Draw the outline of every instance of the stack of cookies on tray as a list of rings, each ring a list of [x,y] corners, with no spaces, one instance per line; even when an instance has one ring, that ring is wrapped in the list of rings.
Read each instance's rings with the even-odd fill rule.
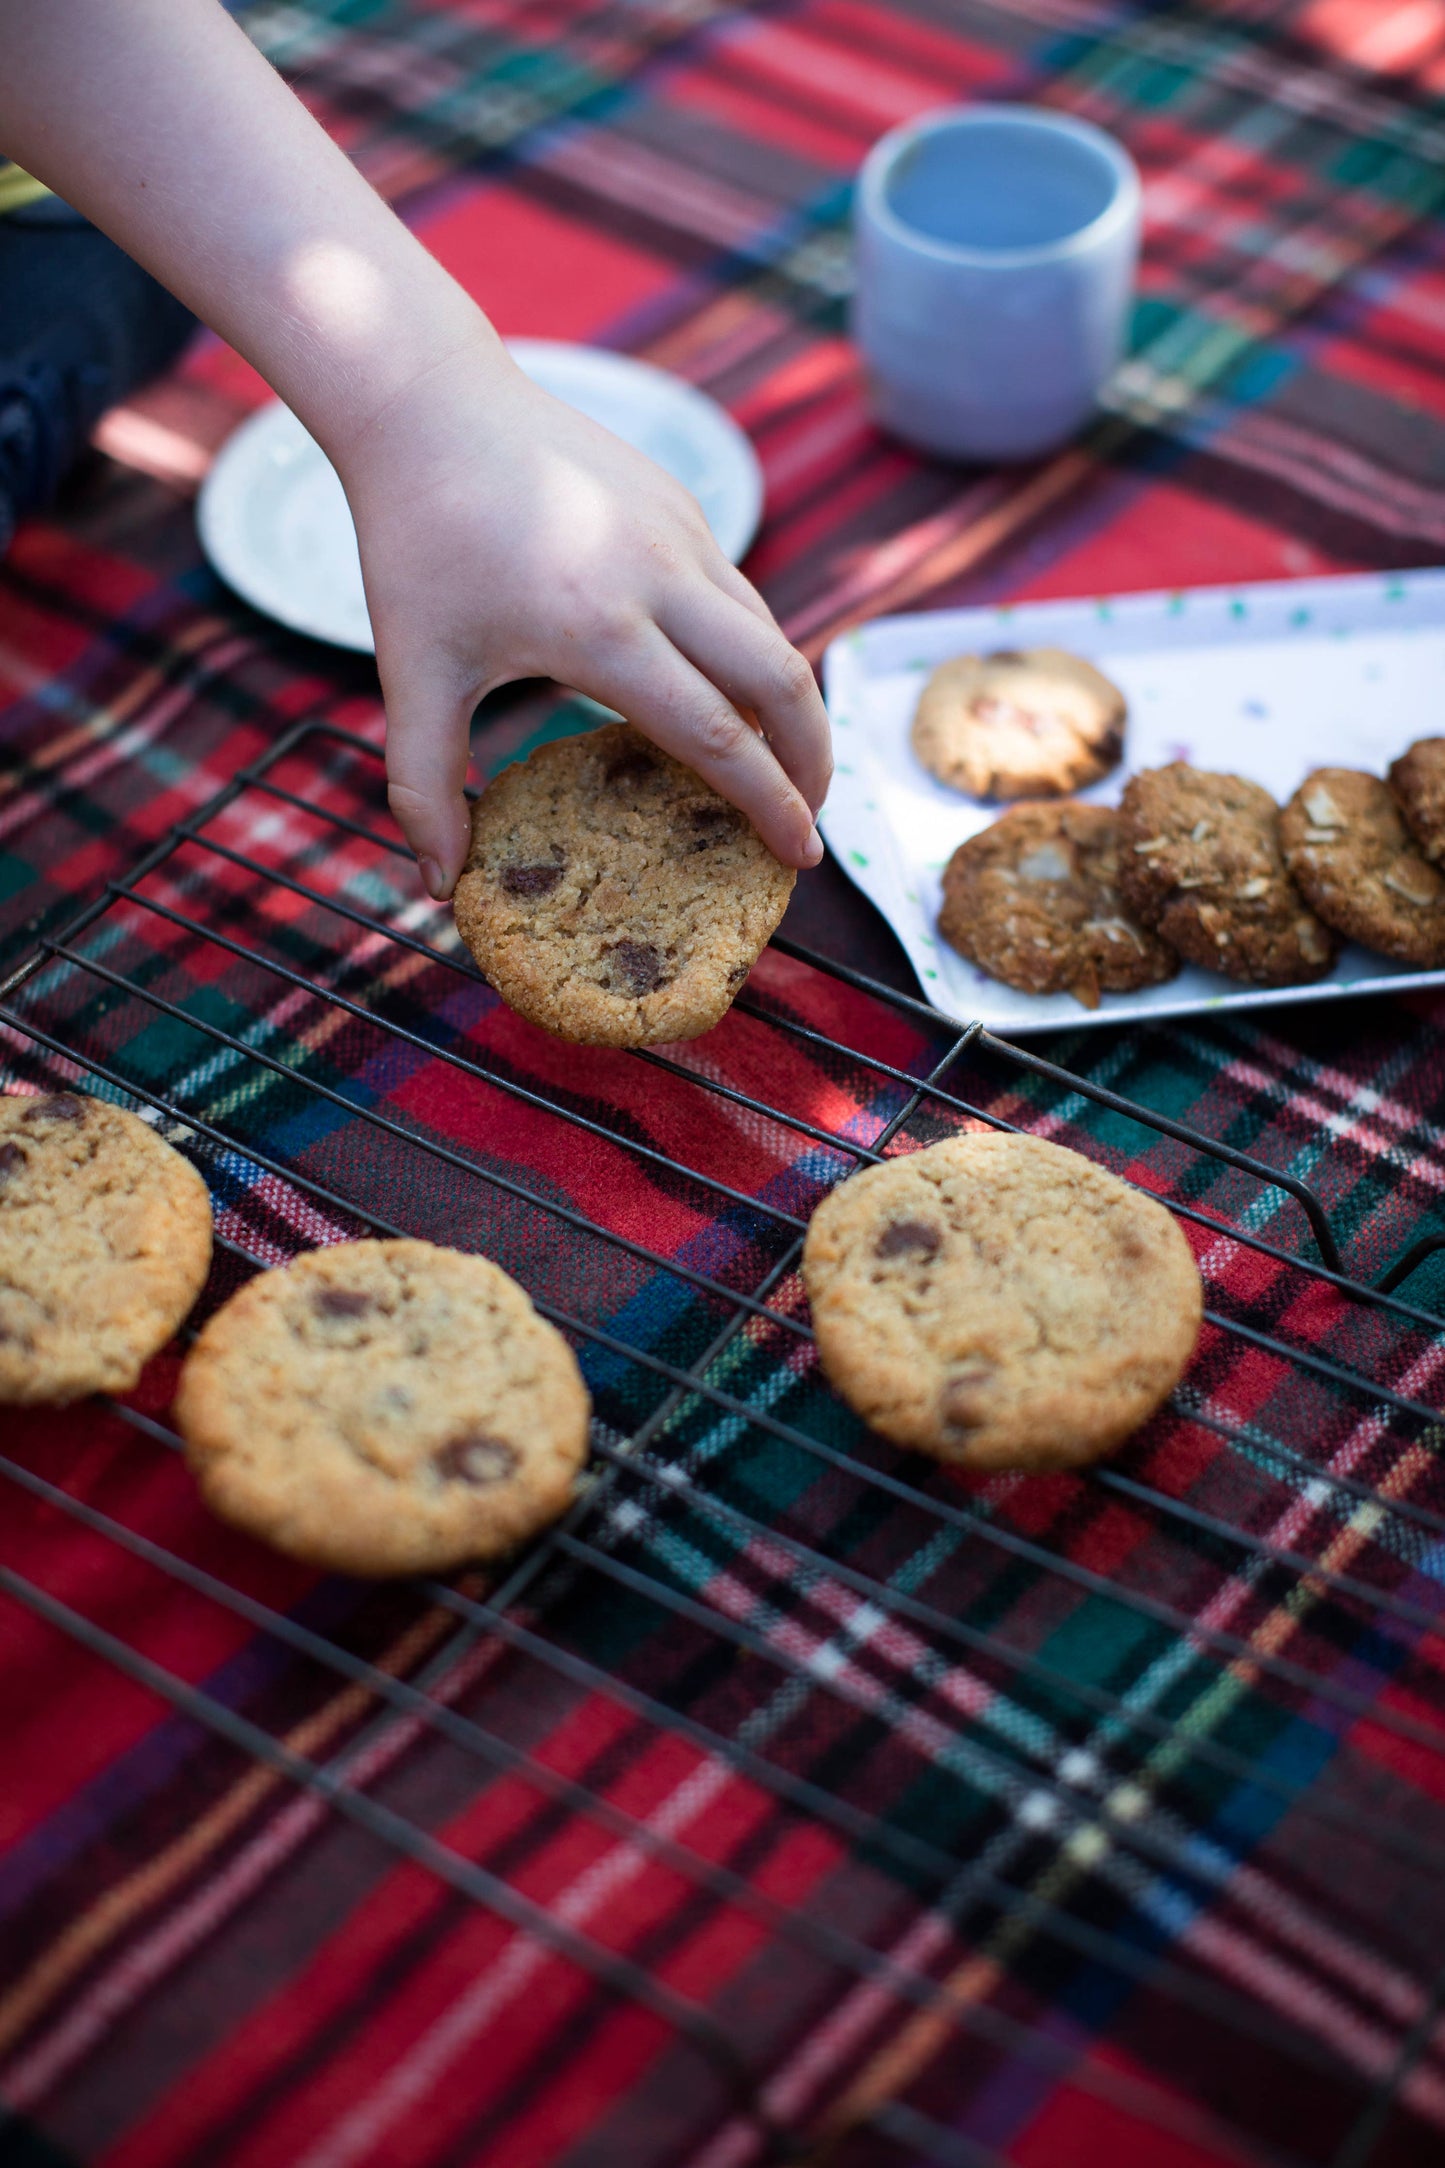
[[[1306,776],[1283,809],[1259,783],[1177,762],[1131,776],[1115,809],[1065,796],[1103,778],[1121,757],[1126,708],[1122,694],[1090,664],[1056,649],[956,657],[932,672],[918,703],[911,734],[918,757],[941,781],[979,798],[1019,802],[955,851],[944,872],[939,931],[958,952],[1015,989],[1038,994],[1067,992],[1092,1009],[1104,991],[1129,992],[1169,980],[1184,961],[1255,986],[1284,986],[1317,980],[1332,969],[1342,936],[1420,970],[1445,967],[1445,738],[1422,739],[1392,764],[1387,780],[1353,769],[1321,768]]]

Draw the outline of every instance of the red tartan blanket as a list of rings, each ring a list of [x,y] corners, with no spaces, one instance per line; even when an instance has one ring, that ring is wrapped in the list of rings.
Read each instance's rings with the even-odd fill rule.
[[[560,1048],[497,1006],[390,845],[375,758],[380,719],[371,669],[267,625],[221,588],[197,553],[190,497],[213,448],[264,387],[207,339],[177,376],[106,421],[102,456],[0,567],[0,974],[52,943],[0,1013],[6,1083],[66,1076],[148,1108],[205,1166],[218,1211],[217,1301],[253,1263],[382,1226],[487,1249],[565,1322],[598,1405],[594,1491],[553,1542],[500,1579],[375,1589],[308,1575],[202,1513],[166,1425],[177,1352],[158,1358],[128,1406],[0,1421],[0,2163],[15,2168],[743,2168],[750,2163],[1424,2167],[1445,2150],[1445,1677],[1442,1673],[1441,1274],[1428,1262],[1384,1303],[1323,1272],[1300,1204],[1255,1172],[1119,1112],[1114,1093],[1312,1187],[1353,1276],[1370,1281],[1441,1217],[1445,1076],[1433,999],[1061,1036],[1043,1073],[779,949],[718,1033],[657,1060]],[[768,475],[768,519],[749,568],[812,652],[841,624],[884,609],[1431,562],[1445,539],[1445,11],[1432,0],[896,0],[712,6],[705,0],[258,0],[246,24],[384,192],[508,330],[626,346],[708,385],[754,435]],[[797,1233],[816,1197],[871,1152],[906,1149],[983,1117],[1073,1142],[1184,1210],[1211,1316],[1183,1389],[1112,1467],[1088,1476],[961,1482],[864,1436],[817,1378],[795,1266]],[[879,131],[928,105],[971,96],[1041,99],[1117,130],[1146,172],[1149,232],[1132,358],[1103,421],[1073,450],[1023,473],[916,462],[871,432],[843,328],[848,178]],[[899,952],[835,870],[801,881],[790,932],[906,987]],[[582,715],[528,697],[478,727],[479,774]]]

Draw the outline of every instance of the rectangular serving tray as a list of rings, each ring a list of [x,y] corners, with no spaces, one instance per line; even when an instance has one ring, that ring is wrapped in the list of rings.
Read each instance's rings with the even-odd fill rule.
[[[1130,704],[1123,762],[1111,776],[1079,796],[1098,803],[1115,803],[1130,772],[1178,759],[1252,778],[1284,801],[1314,766],[1353,766],[1379,773],[1417,737],[1445,733],[1445,569],[889,616],[849,630],[831,643],[824,658],[824,687],[835,735],[836,780],[818,825],[841,864],[887,918],[902,943],[930,1002],[960,1021],[977,1019],[1002,1035],[1438,985],[1445,971],[1417,971],[1350,944],[1327,979],[1305,986],[1256,989],[1186,965],[1175,980],[1134,994],[1105,994],[1096,1012],[1067,995],[1035,996],[1001,985],[950,949],[935,933],[942,870],[954,847],[1003,811],[945,787],[923,768],[910,747],[909,727],[920,687],[934,665],[960,652],[1053,645],[1084,655],[1120,685]]]

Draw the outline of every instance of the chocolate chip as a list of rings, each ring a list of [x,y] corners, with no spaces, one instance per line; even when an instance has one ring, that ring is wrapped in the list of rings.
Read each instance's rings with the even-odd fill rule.
[[[529,897],[548,894],[558,885],[564,867],[560,864],[514,865],[504,866],[499,877],[501,887],[508,895]]]
[[[611,756],[604,767],[603,780],[607,785],[641,782],[656,771],[657,764],[642,746],[624,746]]]
[[[690,847],[692,852],[710,849],[730,840],[741,828],[741,816],[732,806],[715,803],[702,803],[688,807],[687,818],[697,837]]]
[[[985,1397],[981,1389],[992,1376],[991,1367],[983,1363],[971,1363],[963,1366],[944,1386],[941,1401],[941,1416],[947,1430],[964,1431],[981,1427],[987,1419],[988,1411]]]
[[[1026,656],[1018,650],[999,649],[991,652],[984,658],[987,662],[1000,665],[1022,665],[1026,663]]]
[[[26,1109],[21,1118],[26,1121],[53,1120],[69,1122],[79,1122],[85,1119],[86,1106],[83,1098],[68,1092],[36,1097]]]
[[[614,961],[630,992],[639,997],[655,990],[667,981],[668,975],[662,955],[653,944],[624,939],[609,945],[606,952]]]
[[[365,1292],[343,1287],[326,1287],[317,1291],[313,1299],[313,1307],[319,1315],[330,1317],[357,1317],[367,1313],[374,1308],[373,1298]]]
[[[26,1154],[17,1144],[7,1141],[0,1144],[0,1179],[5,1179],[18,1168],[26,1164]]]
[[[921,1261],[928,1261],[936,1256],[941,1246],[942,1238],[938,1229],[930,1224],[915,1220],[891,1222],[882,1232],[875,1243],[875,1257],[885,1259],[908,1255],[916,1257]]]
[[[444,1480],[458,1481],[480,1487],[503,1481],[515,1472],[520,1462],[519,1453],[510,1445],[485,1433],[473,1432],[453,1438],[433,1456],[433,1465]]]

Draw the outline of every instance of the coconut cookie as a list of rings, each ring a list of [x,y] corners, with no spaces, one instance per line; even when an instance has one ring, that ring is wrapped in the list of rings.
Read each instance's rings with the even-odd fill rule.
[[[1175,953],[1127,914],[1118,893],[1117,817],[1111,809],[1071,803],[1014,807],[957,848],[944,871],[939,933],[960,953],[1006,984],[1037,995],[1067,991],[1088,1009],[1098,1008],[1101,990],[1128,992],[1169,979],[1180,967]]]
[[[502,1269],[485,1259],[414,1240],[339,1243],[252,1279],[207,1323],[186,1360],[175,1407],[189,1461],[208,1505],[223,1518],[304,1561],[365,1576],[434,1571],[507,1552],[558,1516],[569,1502],[587,1447],[590,1401],[571,1348]]]
[[[1416,741],[1389,768],[1389,782],[1415,843],[1426,859],[1435,862],[1445,858],[1445,738],[1437,737]]]
[[[64,1091],[45,1096],[0,1096],[0,1403],[66,1403],[96,1391],[121,1392],[135,1385],[146,1362],[172,1337],[206,1282],[211,1256],[211,1210],[206,1184],[195,1168],[136,1115],[94,1098]]]
[[[946,785],[978,797],[1003,800],[1067,794],[1099,779],[1117,763],[1122,749],[1126,704],[1120,691],[1089,663],[1060,649],[1042,648],[1026,651],[1003,650],[953,658],[932,671],[919,698],[912,726],[912,744],[921,762]]]
[[[692,772],[623,723],[545,745],[498,776],[473,807],[471,851],[455,893],[455,920],[468,946],[503,999],[520,1014],[566,1040],[618,1047],[694,1038],[721,1019],[784,913],[796,875],[775,859],[743,815]]]
[[[1286,863],[1312,909],[1338,932],[1388,956],[1424,969],[1445,966],[1445,876],[1416,848],[1391,789],[1377,777],[1355,770],[1327,768],[1313,771],[1285,808],[1280,818],[1280,839]]]
[[[1169,1212],[1080,1156],[1039,1138],[989,1133],[959,1136],[855,1175],[824,1199],[810,1222],[802,1261],[822,1368],[851,1408],[895,1443],[977,1469],[1057,1469],[1088,1463],[1116,1447],[1165,1399],[1190,1361],[1203,1313],[1200,1279],[1187,1243]]]
[[[1134,914],[1188,961],[1237,980],[1267,985],[1299,983],[1321,978],[1331,966],[1338,946],[1334,935],[1308,907],[1283,860],[1278,833],[1278,808],[1269,793],[1252,781],[1176,763],[1137,774],[1126,784],[1119,810],[1119,885],[1123,898]]]

